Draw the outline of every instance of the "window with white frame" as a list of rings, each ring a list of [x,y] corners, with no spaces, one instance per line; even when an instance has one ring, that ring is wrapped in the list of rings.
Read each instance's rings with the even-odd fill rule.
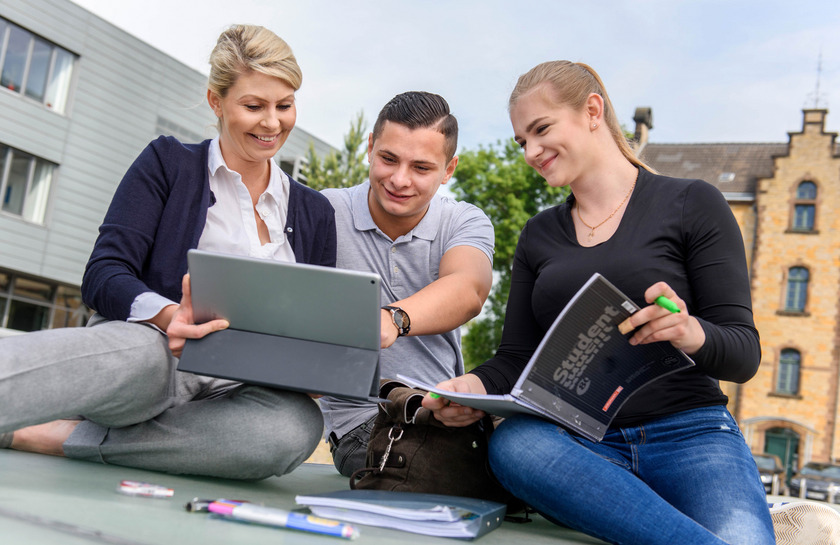
[[[5,19],[0,18],[0,87],[20,94],[45,105],[48,109],[65,114],[73,69],[77,56],[54,44]]]
[[[44,223],[52,178],[55,165],[42,159],[0,143],[0,212],[19,216],[28,221],[40,224]]]
[[[281,170],[298,182],[308,185],[306,175],[304,174],[304,170],[308,164],[307,158],[302,157],[282,157],[278,162]]]

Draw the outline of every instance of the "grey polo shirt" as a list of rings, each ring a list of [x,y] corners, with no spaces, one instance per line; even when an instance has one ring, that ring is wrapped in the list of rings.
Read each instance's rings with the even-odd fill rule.
[[[425,215],[413,230],[393,241],[375,225],[368,206],[369,181],[357,186],[343,189],[326,189],[322,191],[335,209],[337,237],[337,267],[376,272],[381,276],[381,301],[383,305],[406,298],[438,279],[440,262],[445,252],[457,246],[472,246],[483,251],[492,262],[494,247],[494,230],[491,222],[481,210],[473,205],[435,194]],[[401,337],[380,354],[380,374],[382,378],[394,378],[398,372],[433,384],[463,374],[463,360],[460,348],[460,328],[443,334]],[[334,431],[339,438],[377,413],[377,405],[323,397],[319,401],[325,418],[326,434]]]

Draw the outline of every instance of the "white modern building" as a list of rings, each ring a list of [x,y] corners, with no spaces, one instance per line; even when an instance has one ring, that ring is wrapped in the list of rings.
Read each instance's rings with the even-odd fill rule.
[[[144,147],[159,134],[173,135],[184,141],[197,142],[215,135],[215,118],[205,100],[207,77],[67,0],[0,0],[0,334],[83,324],[88,312],[81,302],[78,285],[110,199],[125,170]],[[297,127],[276,159],[284,170],[296,178],[311,141],[319,155],[333,148]]]

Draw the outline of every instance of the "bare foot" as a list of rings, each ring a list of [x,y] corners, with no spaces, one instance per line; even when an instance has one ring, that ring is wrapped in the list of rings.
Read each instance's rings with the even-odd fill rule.
[[[76,420],[57,420],[42,424],[27,427],[14,431],[11,448],[18,450],[60,456],[64,456],[63,444],[80,422]]]

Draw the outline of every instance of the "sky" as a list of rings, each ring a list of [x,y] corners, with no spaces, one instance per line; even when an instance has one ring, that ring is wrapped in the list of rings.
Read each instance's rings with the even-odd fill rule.
[[[412,90],[431,91],[445,96],[460,125],[459,151],[490,145],[512,137],[506,101],[519,75],[542,61],[562,59],[587,63],[601,75],[621,123],[632,132],[636,106],[653,108],[652,142],[787,142],[787,133],[802,129],[802,108],[828,108],[827,130],[840,132],[840,115],[830,113],[832,105],[840,108],[840,2],[833,0],[691,0],[538,0],[368,0],[72,0],[97,15],[202,73],[208,73],[207,59],[220,32],[233,23],[259,24],[270,29],[289,42],[303,71],[304,82],[297,94],[298,126],[337,147],[360,110],[371,125],[380,108],[397,93]]]

